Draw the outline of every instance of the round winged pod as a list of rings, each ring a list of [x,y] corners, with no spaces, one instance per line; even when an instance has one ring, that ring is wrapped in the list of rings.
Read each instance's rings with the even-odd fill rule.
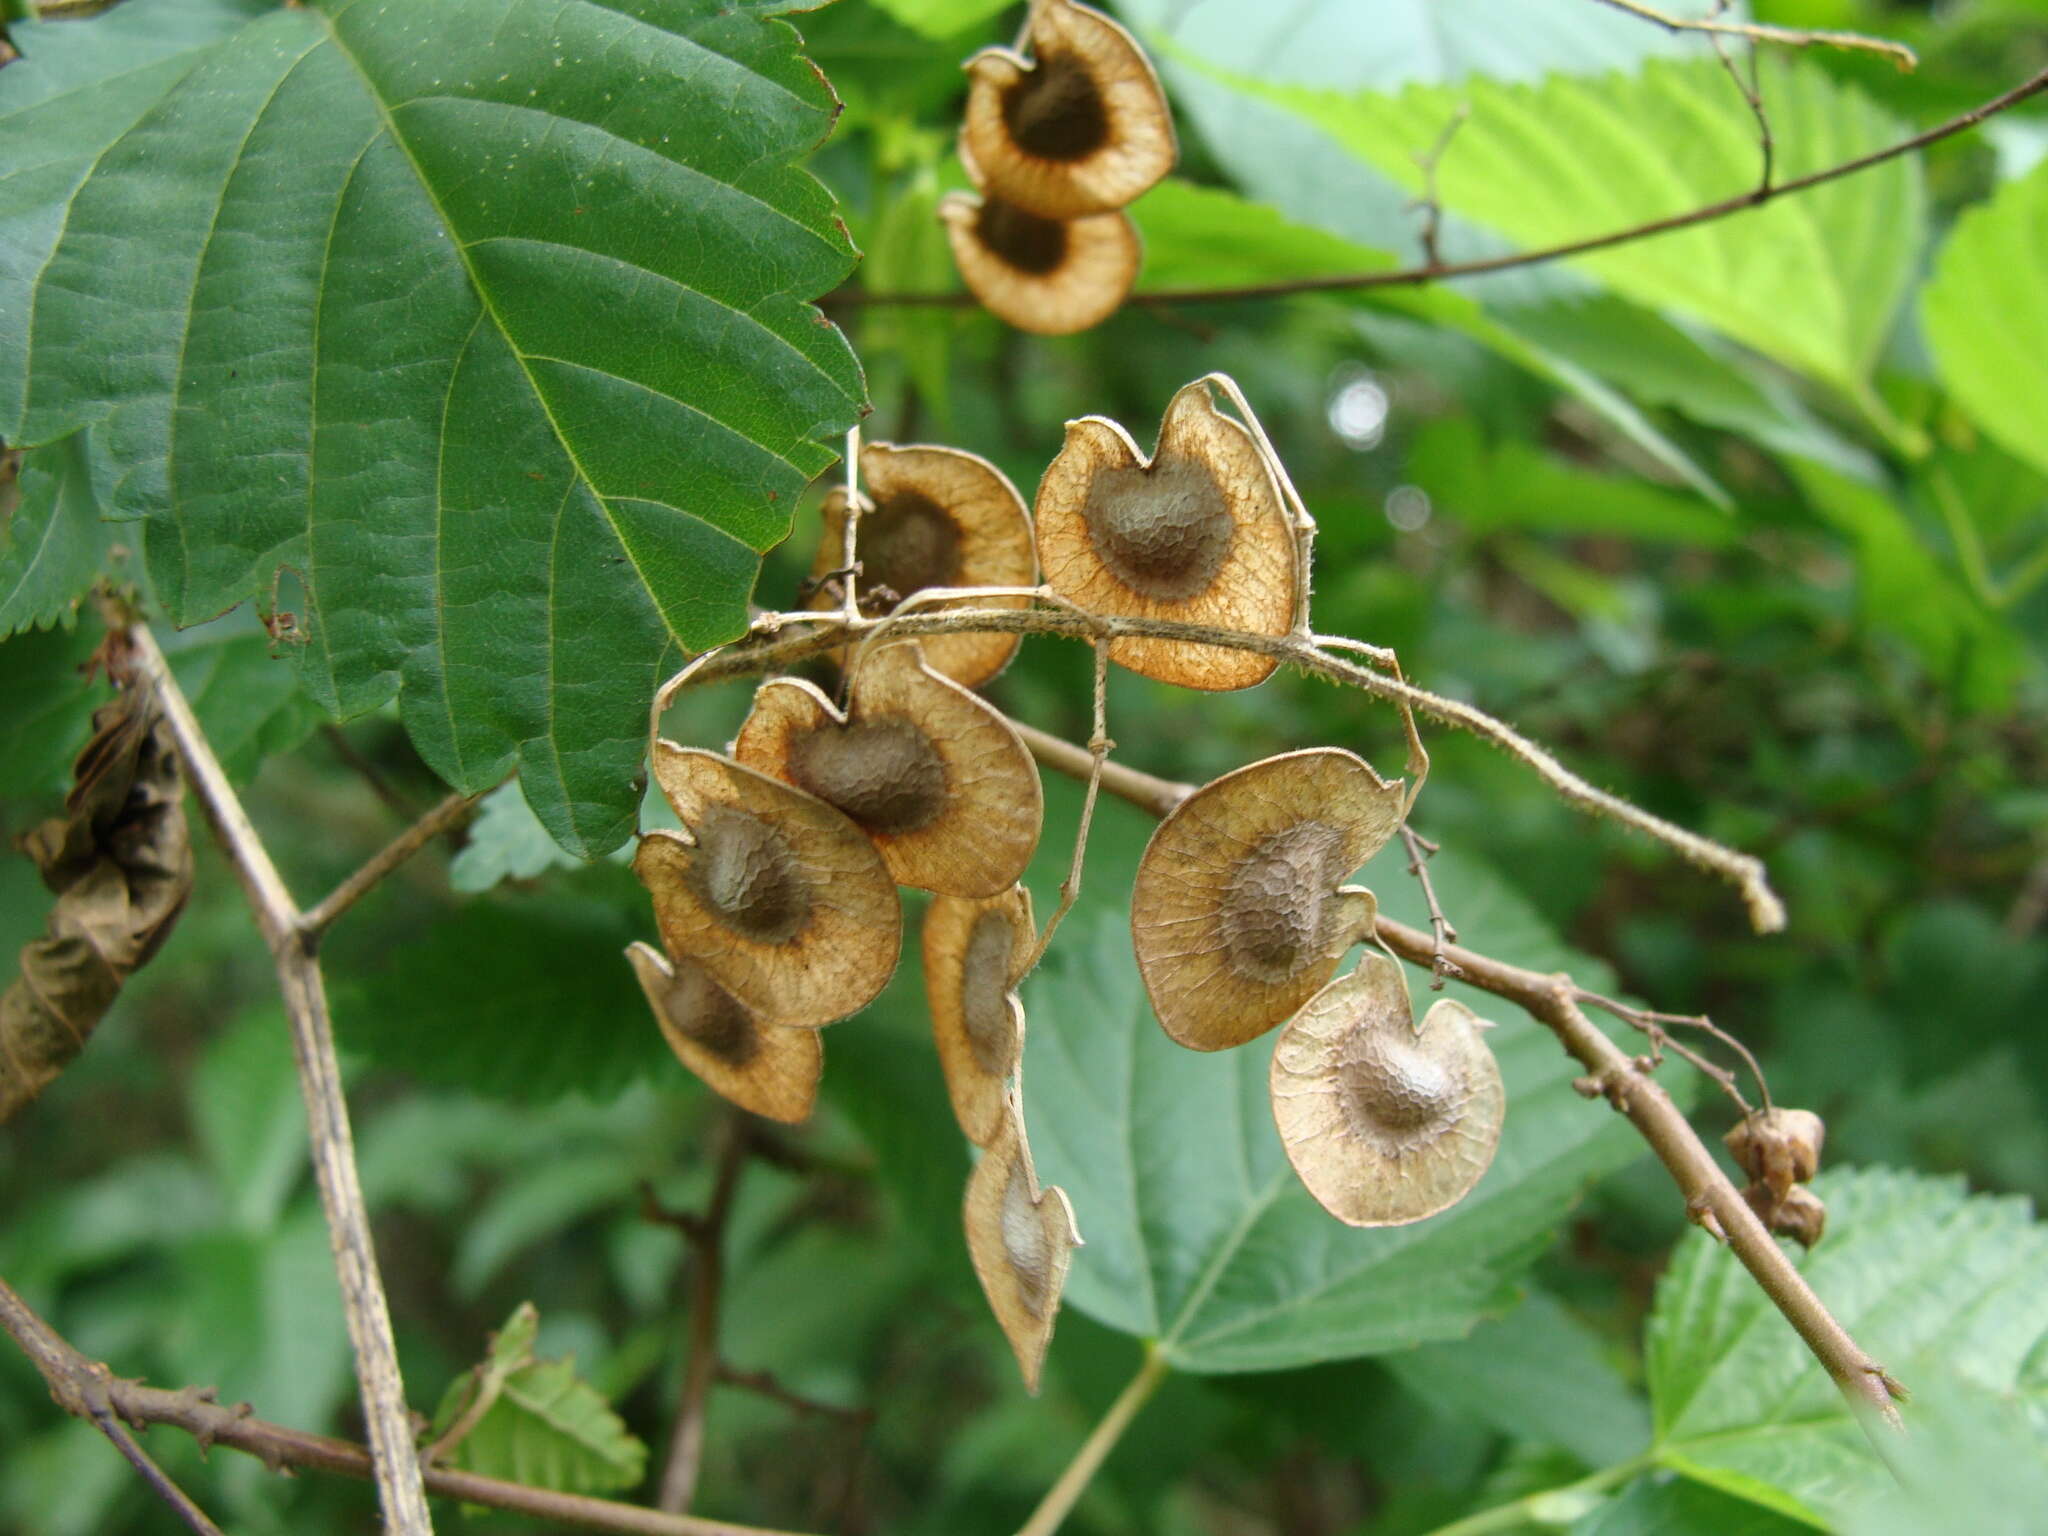
[[[1372,894],[1342,883],[1396,833],[1402,814],[1402,785],[1385,781],[1356,755],[1334,747],[1278,755],[1224,775],[1199,789],[1160,823],[1143,854],[1132,895],[1132,925],[1138,963],[1153,1009],[1169,1037],[1195,1050],[1220,1050],[1243,1044],[1288,1018],[1328,980],[1343,953],[1373,928]]]
[[[656,779],[688,835],[657,830],[641,836],[633,868],[651,894],[664,946],[675,959],[694,961],[765,1024],[818,1027],[858,1011],[881,990],[894,970],[900,943],[899,896],[874,845],[844,813],[809,794],[710,752],[658,742],[653,765]]]
[[[1029,587],[1037,582],[1037,563],[1029,515],[1016,487],[990,461],[951,447],[871,443],[862,446],[860,473],[873,506],[861,516],[855,549],[865,588],[887,588],[899,599],[932,587]],[[929,637],[924,643],[928,665],[967,687],[976,687],[1001,671],[1020,644],[1019,634],[967,633]],[[810,575],[817,582],[843,564],[846,495],[839,489],[823,504],[824,535]],[[1024,607],[1028,597],[972,599],[979,606]],[[822,591],[810,600],[813,608],[834,606],[835,597]]]
[[[1008,1097],[1000,1125],[969,1179],[964,1205],[964,1222],[970,1258],[987,1298],[1016,1355],[1028,1391],[1037,1392],[1041,1365],[1051,1336],[1073,1250],[1080,1242],[1069,1200],[1060,1188],[1040,1189],[1024,1139],[1021,1107],[1013,1094]]]
[[[1143,251],[1135,226],[1121,210],[1063,221],[1032,214],[992,192],[979,196],[953,192],[942,199],[937,210],[964,281],[979,301],[998,318],[1020,330],[1054,336],[1076,333],[1097,325],[1120,307],[1136,279]]]
[[[1505,1113],[1505,1091],[1497,1064],[1481,1033],[1485,1026],[1462,1003],[1444,998],[1415,1026],[1405,981],[1395,961],[1369,952],[1354,971],[1325,987],[1295,1016],[1279,1039],[1269,1073],[1273,1110],[1289,1158],[1308,1191],[1336,1218],[1357,1227],[1411,1223],[1442,1211],[1464,1197],[1483,1175],[1497,1148]]]
[[[728,1101],[755,1114],[794,1125],[808,1118],[814,1107],[823,1065],[822,1039],[817,1030],[764,1024],[693,962],[674,963],[651,946],[636,942],[625,951],[667,1042],[683,1064]]]
[[[1177,391],[1165,412],[1155,453],[1149,462],[1119,423],[1092,416],[1067,423],[1065,443],[1041,481],[1036,500],[1037,547],[1047,581],[1058,594],[1092,612],[1206,625],[1263,635],[1286,635],[1294,620],[1297,577],[1295,532],[1273,470],[1249,431],[1217,410],[1206,383],[1198,381]],[[1226,690],[1252,686],[1271,674],[1278,662],[1249,652],[1147,637],[1113,640],[1111,659],[1146,676],[1196,689]]]
[[[1035,930],[1029,893],[1023,886],[1014,886],[998,896],[976,899],[940,895],[930,903],[923,924],[922,949],[926,991],[938,1052],[953,1109],[965,1135],[976,1145],[988,1146],[1002,1127],[1011,1080],[1021,1060],[1025,1016],[1015,990],[1034,944]]]
[[[1036,0],[1030,20],[1031,59],[1005,48],[985,49],[965,64],[970,81],[962,134],[963,157],[975,168],[975,179],[1013,204],[1046,218],[1069,219],[1123,208],[1165,176],[1178,158],[1171,114],[1151,63],[1127,31],[1101,12],[1068,0]]]
[[[738,762],[796,786],[841,809],[873,839],[896,884],[965,896],[992,896],[1019,879],[1036,848],[1043,818],[1042,792],[1034,762],[1007,719],[979,697],[925,665],[917,641],[880,646],[861,659],[850,680],[848,708],[843,715],[815,685],[781,678],[763,684],[732,748]]]

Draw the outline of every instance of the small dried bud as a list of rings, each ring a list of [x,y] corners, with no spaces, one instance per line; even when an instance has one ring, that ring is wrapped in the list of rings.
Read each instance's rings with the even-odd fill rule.
[[[1792,1237],[1808,1250],[1819,1241],[1825,1228],[1826,1209],[1823,1201],[1804,1186],[1794,1186],[1781,1199],[1762,1186],[1752,1184],[1743,1191],[1744,1197],[1769,1229],[1775,1234]]]
[[[1752,1113],[1726,1133],[1723,1144],[1753,1183],[1761,1185],[1782,1201],[1794,1185],[1808,1182],[1818,1170],[1825,1133],[1824,1121],[1812,1111],[1776,1108]]]

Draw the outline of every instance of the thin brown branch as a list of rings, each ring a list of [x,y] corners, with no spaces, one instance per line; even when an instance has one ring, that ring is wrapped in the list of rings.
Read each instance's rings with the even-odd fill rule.
[[[682,1231],[691,1248],[691,1283],[686,1360],[679,1407],[660,1487],[658,1507],[669,1514],[685,1512],[694,1497],[701,1471],[709,1394],[719,1374],[718,1331],[724,1276],[724,1238],[738,1184],[752,1147],[746,1126],[735,1116],[727,1121],[721,1134],[711,1193],[701,1215],[662,1214]]]
[[[1765,1110],[1773,1106],[1768,1082],[1755,1055],[1739,1038],[1717,1025],[1706,1015],[1682,1015],[1644,1010],[1583,988],[1579,992],[1579,1002],[1597,1007],[1645,1033],[1657,1044],[1667,1046],[1720,1084],[1747,1116],[1753,1109],[1742,1095],[1731,1071],[1707,1062],[1672,1039],[1668,1032],[1672,1028],[1696,1029],[1708,1035],[1742,1060],[1756,1085]]]
[[[1431,147],[1413,157],[1424,178],[1422,195],[1406,206],[1409,211],[1420,210],[1422,217],[1420,240],[1426,265],[1442,266],[1439,241],[1443,211],[1438,183],[1440,165],[1457,132],[1470,119],[1470,103],[1460,103]]]
[[[1431,990],[1442,990],[1446,976],[1456,977],[1461,974],[1447,955],[1447,945],[1457,939],[1457,931],[1442,909],[1428,869],[1428,858],[1439,851],[1439,846],[1416,833],[1404,822],[1399,831],[1409,858],[1407,872],[1417,880],[1426,903],[1436,944],[1431,963]]]
[[[1360,291],[1397,286],[1415,286],[1536,265],[1607,249],[1733,216],[1781,198],[1863,171],[1964,132],[2048,89],[2048,68],[2011,89],[1936,126],[1878,150],[1766,188],[1759,187],[1673,215],[1535,249],[1460,262],[1438,263],[1225,287],[1144,290],[1133,294],[1132,300],[1184,304],[1243,301],[1321,292]],[[974,307],[979,301],[965,291],[885,294],[842,289],[819,301],[827,307]]]
[[[445,831],[457,826],[468,816],[480,797],[452,793],[417,819],[343,881],[330,894],[300,916],[297,926],[309,943],[316,942],[329,926],[367,893]]]
[[[1906,44],[1851,31],[1794,28],[1720,17],[1721,5],[1707,18],[1682,18],[1636,0],[1597,0],[1602,4],[1653,24],[1675,35],[1688,32],[1707,34],[1710,38],[1739,37],[1753,42],[1803,48],[1816,46],[1875,53],[1889,58],[1904,71],[1918,67],[1917,54]]]
[[[292,1036],[317,1182],[330,1235],[372,1452],[385,1528],[396,1536],[430,1536],[432,1531],[385,1298],[360,1183],[321,969],[295,904],[145,623],[125,629],[128,668],[135,681],[155,691],[201,807],[241,884],[273,957]]]
[[[1566,974],[1548,975],[1511,965],[1459,945],[1440,948],[1467,984],[1517,1004],[1554,1033],[1569,1054],[1587,1068],[1586,1090],[1604,1097],[1631,1122],[1674,1179],[1691,1216],[1719,1234],[1854,1407],[1872,1409],[1895,1429],[1899,1423],[1892,1398],[1904,1395],[1896,1382],[1860,1347],[1820,1301],[1663,1088],[1586,1016],[1580,1005],[1583,992]],[[1193,789],[1140,775],[1104,776],[1102,787],[1159,816]],[[1432,967],[1440,950],[1439,938],[1382,915],[1376,919],[1376,937],[1394,953],[1418,967]],[[1065,772],[1072,766],[1065,759],[1043,755],[1039,760]]]
[[[218,1444],[257,1457],[274,1471],[311,1469],[365,1479],[373,1476],[372,1454],[362,1445],[283,1426],[254,1417],[247,1404],[223,1405],[205,1387],[169,1391],[118,1378],[73,1348],[0,1280],[0,1325],[23,1349],[65,1411],[86,1417],[82,1394],[90,1382],[103,1381],[111,1409],[122,1422],[139,1428],[162,1423],[190,1434],[204,1450]],[[457,1469],[433,1467],[424,1470],[425,1487],[436,1496],[513,1512],[551,1527],[568,1526],[629,1536],[800,1536],[794,1533],[656,1511],[630,1504],[535,1487]]]
[[[863,1427],[875,1418],[874,1409],[864,1406],[844,1406],[809,1397],[789,1389],[771,1372],[763,1370],[743,1370],[721,1362],[716,1367],[716,1384],[743,1390],[777,1403],[801,1415],[830,1417]]]

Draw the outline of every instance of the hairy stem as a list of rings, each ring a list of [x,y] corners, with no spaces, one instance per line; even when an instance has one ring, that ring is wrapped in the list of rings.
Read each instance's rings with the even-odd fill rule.
[[[1168,1365],[1155,1347],[1148,1345],[1140,1368],[1102,1417],[1066,1468],[1021,1529],[1017,1536],[1050,1536],[1058,1530],[1126,1429],[1168,1374]]]

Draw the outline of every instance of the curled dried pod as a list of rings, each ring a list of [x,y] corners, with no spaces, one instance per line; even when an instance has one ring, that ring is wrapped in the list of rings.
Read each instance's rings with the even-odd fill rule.
[[[991,192],[979,196],[955,192],[942,199],[937,210],[962,277],[970,291],[993,315],[1018,329],[1042,335],[1066,335],[1089,329],[1114,313],[1128,295],[1141,265],[1142,247],[1135,226],[1121,210],[1064,221],[1035,215]]]
[[[1192,1049],[1217,1050],[1241,1045],[1290,1017],[1329,979],[1343,953],[1372,930],[1375,909],[1371,893],[1342,883],[1394,835],[1402,817],[1402,785],[1385,781],[1354,753],[1319,747],[1269,758],[1222,776],[1199,789],[1162,821],[1147,845],[1132,892],[1132,925],[1138,963],[1153,1009],[1169,1036]]]
[[[846,1017],[871,1001],[892,975],[900,946],[900,898],[874,845],[844,813],[807,793],[710,752],[659,742],[654,757],[654,776],[686,830],[686,836],[659,830],[642,835],[633,869],[650,892],[665,949],[674,959],[694,961],[765,1024],[815,1027]]]
[[[974,899],[942,895],[931,902],[923,924],[922,950],[925,985],[938,1053],[956,1118],[969,1141],[987,1147],[996,1136],[1007,1112],[1008,1086],[1020,1063],[1025,1019],[1015,990],[1034,944],[1035,929],[1029,892],[1020,884],[994,897]]]
[[[1790,1237],[1809,1249],[1816,1245],[1824,1233],[1827,1213],[1824,1202],[1809,1189],[1801,1185],[1794,1185],[1781,1198],[1762,1185],[1752,1184],[1743,1190],[1744,1197],[1769,1230],[1775,1234]]]
[[[1473,1188],[1495,1155],[1505,1115],[1505,1091],[1498,1067],[1480,1032],[1486,1027],[1463,1004],[1448,998],[1435,1003],[1418,1027],[1413,1021],[1406,982],[1396,961],[1368,952],[1354,971],[1323,988],[1289,1024],[1277,1043],[1269,1078],[1274,1113],[1289,1159],[1313,1197],[1339,1220],[1358,1227],[1412,1223],[1450,1207]]]
[[[664,1037],[683,1065],[732,1103],[755,1114],[794,1125],[810,1117],[823,1069],[822,1040],[817,1030],[764,1024],[694,961],[673,962],[648,944],[636,942],[625,951]]]
[[[1128,32],[1104,13],[1066,0],[1035,0],[1030,16],[1030,59],[1009,48],[987,48],[968,60],[969,89],[961,137],[963,158],[975,169],[975,180],[1021,208],[1046,218],[1069,219],[1123,208],[1165,176],[1178,158],[1171,114],[1151,63]]]
[[[1204,625],[1261,635],[1285,636],[1294,621],[1297,582],[1296,535],[1273,468],[1248,430],[1218,410],[1204,380],[1178,390],[1166,409],[1154,455],[1148,461],[1122,426],[1103,417],[1069,421],[1063,446],[1041,481],[1036,500],[1038,558],[1054,591],[1090,612]],[[1251,686],[1270,676],[1278,661],[1246,651],[1153,638],[1120,638],[1112,642],[1111,659],[1146,676],[1194,689],[1227,690]]]
[[[964,1222],[970,1258],[988,1300],[1015,1353],[1028,1391],[1037,1392],[1043,1359],[1051,1337],[1073,1248],[1080,1243],[1070,1202],[1061,1188],[1039,1188],[1024,1135],[1021,1105],[1011,1093],[996,1132],[969,1179],[964,1205]]]
[[[862,446],[860,475],[873,505],[862,513],[854,547],[866,589],[886,589],[899,599],[929,587],[1029,587],[1037,582],[1037,563],[1029,515],[1018,491],[996,466],[974,454],[936,445],[898,445],[876,442]],[[927,638],[924,652],[929,666],[967,687],[975,687],[999,673],[1017,649],[1021,635],[961,633]],[[838,490],[823,504],[824,534],[811,575],[818,582],[843,563],[846,492]],[[1028,597],[974,598],[977,606],[1024,607]],[[813,608],[834,606],[835,597],[822,591],[810,601]]]
[[[1782,1200],[1796,1184],[1808,1182],[1818,1171],[1825,1134],[1824,1121],[1816,1114],[1807,1110],[1774,1108],[1752,1112],[1724,1135],[1724,1146],[1753,1183],[1761,1186]]]
[[[1021,877],[1037,844],[1043,820],[1042,790],[1034,763],[1007,718],[975,694],[928,668],[915,641],[884,645],[866,654],[850,678],[848,707],[843,715],[815,685],[790,678],[763,684],[732,748],[738,762],[807,791],[843,811],[873,839],[896,884],[965,896],[995,896]]]

